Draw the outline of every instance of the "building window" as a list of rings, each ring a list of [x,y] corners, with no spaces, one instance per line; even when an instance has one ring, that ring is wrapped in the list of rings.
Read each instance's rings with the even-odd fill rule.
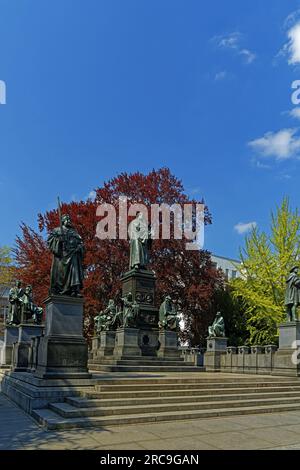
[[[234,270],[232,272],[232,279],[235,279],[237,276],[237,272],[238,271]]]
[[[227,281],[229,278],[229,269],[226,269],[225,272],[225,276]]]

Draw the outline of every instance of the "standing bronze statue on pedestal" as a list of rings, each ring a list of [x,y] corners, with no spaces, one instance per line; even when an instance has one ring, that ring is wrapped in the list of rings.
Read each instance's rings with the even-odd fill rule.
[[[149,253],[151,242],[151,231],[150,227],[147,223],[142,213],[138,212],[135,219],[130,223],[128,229],[130,240],[130,268],[133,269],[145,268],[149,262]]]
[[[294,266],[290,271],[290,273],[287,278],[286,283],[285,303],[287,316],[287,321],[295,321],[298,319],[297,314],[297,308],[300,303],[300,279],[298,275],[298,266]]]
[[[48,246],[53,254],[53,259],[51,271],[50,294],[72,296],[77,297],[81,297],[80,292],[83,286],[83,263],[84,245],[81,237],[73,227],[71,221],[70,216],[67,214],[61,216],[60,211],[60,205],[59,203],[60,226],[54,229],[50,234],[48,238]]]

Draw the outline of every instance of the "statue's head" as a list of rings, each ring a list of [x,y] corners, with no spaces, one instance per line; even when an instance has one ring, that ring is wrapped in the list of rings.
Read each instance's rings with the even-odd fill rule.
[[[63,215],[62,216],[62,222],[63,226],[70,227],[72,226],[71,219],[69,215],[70,214],[65,214]]]
[[[217,318],[221,317],[221,313],[219,310],[216,315],[216,317],[219,317]]]
[[[32,291],[32,286],[31,285],[27,285],[25,291],[27,293],[31,293]]]
[[[170,295],[167,295],[165,298],[166,301],[171,302],[172,300]]]
[[[113,306],[115,302],[114,303],[114,299],[109,299],[108,305],[111,306]]]
[[[129,292],[127,294],[127,300],[130,300],[131,302],[132,298],[132,294],[133,293]]]
[[[16,281],[15,279],[15,286],[18,288],[20,288],[22,284],[21,280],[17,279]]]
[[[290,273],[294,272],[297,273],[299,269],[299,267],[295,265],[295,266],[292,267],[290,271]]]

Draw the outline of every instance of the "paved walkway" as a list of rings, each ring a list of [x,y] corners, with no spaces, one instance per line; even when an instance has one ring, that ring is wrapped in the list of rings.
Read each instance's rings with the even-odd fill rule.
[[[300,411],[271,414],[265,414],[192,420],[152,424],[145,424],[117,426],[97,429],[62,431],[46,431],[40,427],[27,415],[0,393],[0,450],[19,449],[45,449],[52,450],[56,449],[73,450],[79,449],[110,450],[181,450],[254,449],[300,449]]]

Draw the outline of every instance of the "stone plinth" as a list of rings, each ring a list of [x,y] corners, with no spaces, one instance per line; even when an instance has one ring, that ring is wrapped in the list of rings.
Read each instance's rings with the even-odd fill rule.
[[[40,341],[38,353],[38,363],[35,373],[35,377],[46,379],[57,378],[90,378],[87,367],[88,353],[87,343],[83,336],[83,299],[74,297],[64,296],[52,296],[45,300],[46,308],[46,315],[45,334]]]
[[[290,349],[297,349],[298,346],[300,346],[300,325],[300,321],[295,321],[291,322],[287,322],[279,325],[279,350]],[[298,341],[299,342],[297,345],[296,341]]]
[[[125,356],[141,356],[141,350],[139,346],[139,330],[134,328],[120,328],[116,330],[115,346],[113,355],[117,358],[121,358]]]
[[[1,365],[10,366],[12,363],[12,356],[13,344],[18,341],[19,334],[19,330],[18,327],[14,326],[6,326],[4,332],[4,340],[3,345],[1,350],[0,363]]]
[[[100,346],[100,333],[98,336],[94,336],[92,339],[92,343],[91,356],[92,359],[95,359],[98,353]]]
[[[287,322],[279,325],[279,348],[275,355],[274,360],[274,375],[281,375],[296,376],[300,375],[300,366],[299,353],[298,353],[300,346],[300,321],[293,321],[291,322]]]
[[[38,349],[40,341],[41,336],[39,336],[32,338],[31,341],[29,348],[28,359],[28,372],[32,372],[31,373],[35,372],[37,365],[38,353]]]
[[[114,331],[102,331],[100,334],[100,347],[95,357],[112,356],[114,352],[116,336],[116,332]]]
[[[221,366],[222,356],[225,356],[227,351],[227,338],[223,337],[207,337],[207,349],[204,355],[204,364],[206,371],[216,371],[216,372],[221,370]]]
[[[142,356],[156,356],[159,346],[159,334],[158,329],[142,329],[140,330],[139,331],[139,345],[141,349]]]
[[[180,351],[178,347],[178,335],[176,331],[161,330],[159,333],[159,348],[157,354],[158,357],[169,358],[179,358],[180,356]]]
[[[26,372],[28,368],[29,364],[28,362],[29,358],[29,354],[32,338],[41,336],[43,331],[43,325],[27,324],[21,324],[17,326],[18,330],[18,339],[16,343],[14,343],[13,350],[12,371],[17,372]]]
[[[215,351],[222,352],[226,352],[227,346],[227,338],[223,337],[214,337],[210,338],[207,338],[207,352],[217,352]]]
[[[139,306],[139,314],[137,320],[136,327],[142,329],[157,329],[158,325],[158,310],[155,306],[155,287],[156,279],[155,275],[152,271],[144,269],[132,269],[121,276],[122,287],[122,295],[123,297],[131,291],[133,299]]]

